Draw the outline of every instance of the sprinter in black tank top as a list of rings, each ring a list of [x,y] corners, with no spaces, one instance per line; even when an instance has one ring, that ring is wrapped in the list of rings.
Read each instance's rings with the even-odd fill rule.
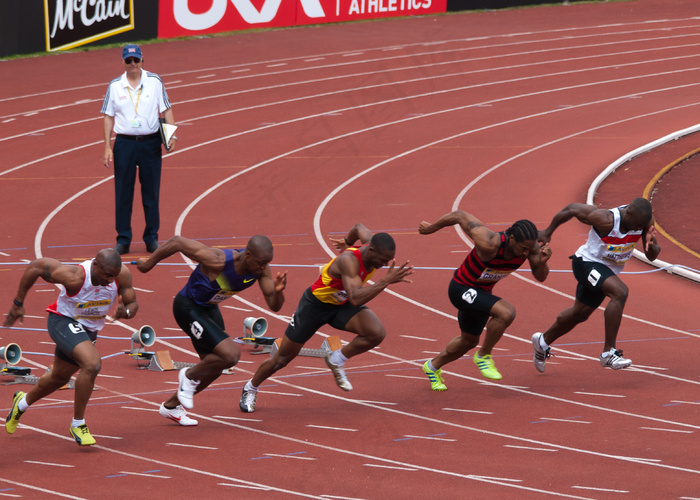
[[[491,351],[515,317],[515,309],[510,303],[490,293],[496,283],[517,269],[528,259],[535,279],[541,282],[545,280],[549,271],[547,262],[551,256],[551,250],[547,244],[538,245],[538,230],[530,220],[519,220],[503,232],[494,232],[487,228],[474,216],[461,210],[457,210],[443,216],[433,223],[423,221],[419,227],[420,234],[431,234],[447,226],[459,225],[474,243],[474,248],[455,272],[448,289],[449,299],[458,310],[458,320],[460,328],[460,335],[452,339],[438,356],[425,362],[423,369],[430,381],[432,389],[438,391],[447,390],[441,375],[441,367],[461,357],[478,344],[482,330],[486,327],[486,335],[483,343],[472,359],[485,377],[494,380],[502,379],[493,361]]]

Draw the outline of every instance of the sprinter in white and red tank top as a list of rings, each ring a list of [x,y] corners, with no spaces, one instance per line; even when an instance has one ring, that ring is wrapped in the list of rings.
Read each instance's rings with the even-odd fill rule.
[[[637,242],[641,240],[644,254],[648,260],[653,261],[659,256],[660,248],[655,237],[651,203],[643,198],[636,198],[630,204],[607,210],[584,204],[570,204],[554,216],[549,226],[540,238],[547,243],[558,226],[575,217],[580,221],[591,226],[587,241],[571,256],[574,275],[578,282],[574,305],[560,313],[552,326],[544,333],[536,332],[532,338],[534,353],[533,361],[538,371],[544,372],[546,360],[550,353],[550,347],[553,342],[570,331],[577,325],[587,320],[608,296],[609,300],[604,313],[605,336],[604,349],[600,357],[601,366],[616,369],[629,367],[633,361],[622,357],[622,351],[616,348],[616,341],[628,292],[628,288],[618,275],[632,254]]]
[[[19,319],[22,323],[25,314],[24,303],[33,284],[40,278],[49,283],[59,284],[63,287],[56,302],[48,307],[48,331],[56,346],[52,369],[41,376],[36,385],[27,393],[20,391],[14,394],[12,407],[6,421],[6,431],[12,435],[17,428],[19,419],[29,406],[67,384],[75,373],[79,371],[75,383],[74,418],[68,431],[80,446],[95,445],[95,440],[91,435],[85,422],[85,410],[101,367],[101,358],[94,345],[99,330],[103,328],[108,311],[114,310],[112,317],[116,319],[132,319],[138,309],[130,271],[122,264],[120,256],[114,249],[103,249],[94,258],[77,265],[65,265],[55,259],[41,258],[32,261],[25,270],[11,308],[4,323],[7,328]]]

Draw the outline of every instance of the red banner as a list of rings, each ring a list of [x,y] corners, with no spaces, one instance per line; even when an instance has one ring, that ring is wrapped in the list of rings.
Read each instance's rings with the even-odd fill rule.
[[[297,25],[347,21],[404,16],[411,16],[445,12],[447,0],[298,0],[296,21]]]
[[[159,38],[168,38],[257,28],[282,27],[377,18],[416,15],[445,12],[447,0],[159,0],[159,21],[158,34]]]

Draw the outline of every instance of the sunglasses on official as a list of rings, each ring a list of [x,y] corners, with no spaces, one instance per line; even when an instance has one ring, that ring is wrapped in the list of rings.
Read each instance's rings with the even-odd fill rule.
[[[125,59],[124,60],[125,64],[131,64],[132,62],[137,64],[141,62],[141,58],[129,57]]]

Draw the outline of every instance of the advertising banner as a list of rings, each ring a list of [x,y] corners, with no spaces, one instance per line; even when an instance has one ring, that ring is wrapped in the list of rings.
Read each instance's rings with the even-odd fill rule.
[[[248,29],[293,26],[295,21],[296,0],[208,0],[204,1],[180,0],[160,0],[158,38],[167,38],[205,34]]]
[[[333,22],[340,22],[402,16],[412,16],[445,12],[447,0],[299,0],[300,6],[297,10],[297,25]]]
[[[44,0],[44,7],[46,42],[46,50],[49,52],[68,49],[83,45],[134,29],[133,0]]]
[[[446,11],[446,0],[201,0],[160,0],[158,38],[168,38],[239,30],[325,23],[400,16],[421,15]]]

